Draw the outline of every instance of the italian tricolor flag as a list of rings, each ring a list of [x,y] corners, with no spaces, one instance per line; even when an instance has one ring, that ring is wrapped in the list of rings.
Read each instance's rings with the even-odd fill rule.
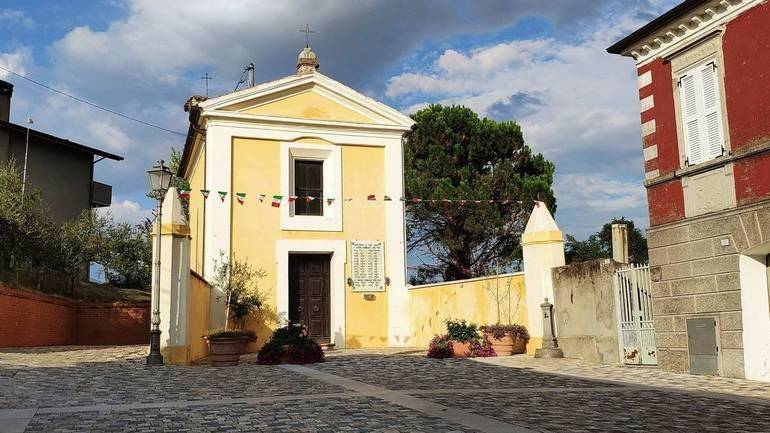
[[[183,199],[189,199],[190,197],[190,189],[180,189],[179,192],[179,197]]]
[[[224,202],[226,195],[227,197],[227,192],[225,191],[218,191],[219,196],[222,202]]]
[[[210,191],[205,189],[201,189],[200,191],[205,200],[206,199],[209,197]]]
[[[246,197],[246,193],[236,193],[236,197],[239,204],[243,205],[245,201]]]
[[[280,207],[283,196],[281,195],[274,195],[272,199],[271,207]]]

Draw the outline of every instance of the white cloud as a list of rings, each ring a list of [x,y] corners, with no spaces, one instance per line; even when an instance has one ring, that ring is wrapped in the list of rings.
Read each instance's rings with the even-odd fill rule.
[[[625,32],[642,23],[626,16],[619,24],[601,25],[568,41],[549,38],[514,40],[460,52],[454,49],[444,50],[428,70],[402,73],[389,79],[386,93],[389,97],[416,100],[407,110],[417,110],[432,102],[467,105],[483,115],[502,120],[517,116],[529,145],[556,163],[557,216],[565,231],[581,236],[594,232],[612,217],[624,215],[635,218],[640,227],[647,226],[646,201],[642,180],[641,143],[633,61],[606,53],[604,49]]]
[[[12,52],[6,53],[0,53],[0,65],[2,67],[23,75],[26,73],[25,64],[29,61],[30,55],[30,51],[25,48],[20,48]],[[4,70],[0,69],[0,79],[6,80],[12,77],[12,74]]]
[[[147,218],[152,218],[152,209],[143,208],[139,203],[131,200],[121,200],[123,201],[113,202],[110,207],[102,208],[99,211],[103,213],[108,213],[112,215],[115,221],[120,222],[126,222],[134,224],[140,223]]]
[[[34,27],[34,20],[27,16],[25,11],[20,10],[6,9],[2,9],[0,12],[0,26],[10,27],[19,26],[29,29]]]
[[[133,142],[124,131],[109,123],[93,122],[87,125],[88,131],[95,140],[108,150],[115,152],[124,152],[130,149],[134,143]]]

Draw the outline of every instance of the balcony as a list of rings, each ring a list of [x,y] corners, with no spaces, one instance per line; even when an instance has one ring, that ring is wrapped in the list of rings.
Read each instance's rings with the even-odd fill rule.
[[[107,207],[111,205],[112,191],[112,187],[113,186],[98,182],[94,181],[93,180],[91,190],[91,208],[103,207]]]

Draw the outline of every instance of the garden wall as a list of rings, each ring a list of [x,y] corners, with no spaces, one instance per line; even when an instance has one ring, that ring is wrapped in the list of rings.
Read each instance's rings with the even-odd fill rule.
[[[111,345],[144,344],[149,342],[149,303],[139,304],[87,304],[56,298],[33,292],[11,289],[0,284],[0,347],[24,347],[66,345]]]
[[[208,348],[206,342],[202,337],[208,332],[209,328],[210,288],[209,284],[195,272],[191,270],[188,300],[189,311],[188,334],[190,347],[189,354],[189,361],[193,361],[204,357],[208,355]]]
[[[410,287],[410,323],[412,334],[410,346],[427,347],[429,341],[434,335],[447,333],[443,322],[447,319],[464,319],[481,325],[497,323],[498,319],[498,304],[495,299],[499,289],[500,309],[500,321],[506,323],[510,314],[511,321],[526,326],[528,325],[523,272],[480,278]],[[510,296],[505,296],[506,290],[510,284]]]
[[[583,359],[598,363],[609,364],[620,364],[619,353],[618,328],[615,310],[615,299],[613,291],[613,273],[623,265],[608,259],[600,259],[553,268],[552,273],[554,292],[554,318],[558,342],[564,353],[565,357]]]

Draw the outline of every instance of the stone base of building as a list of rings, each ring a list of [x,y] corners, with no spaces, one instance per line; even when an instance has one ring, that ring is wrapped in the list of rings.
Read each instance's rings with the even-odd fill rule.
[[[764,371],[770,361],[770,349],[765,342],[770,323],[767,258],[770,253],[770,201],[687,219],[679,222],[651,228],[648,234],[652,272],[656,336],[660,368],[670,371],[700,373],[707,371],[728,377],[770,380],[770,372]],[[711,337],[715,343],[713,350],[716,360],[710,358],[710,342]]]

